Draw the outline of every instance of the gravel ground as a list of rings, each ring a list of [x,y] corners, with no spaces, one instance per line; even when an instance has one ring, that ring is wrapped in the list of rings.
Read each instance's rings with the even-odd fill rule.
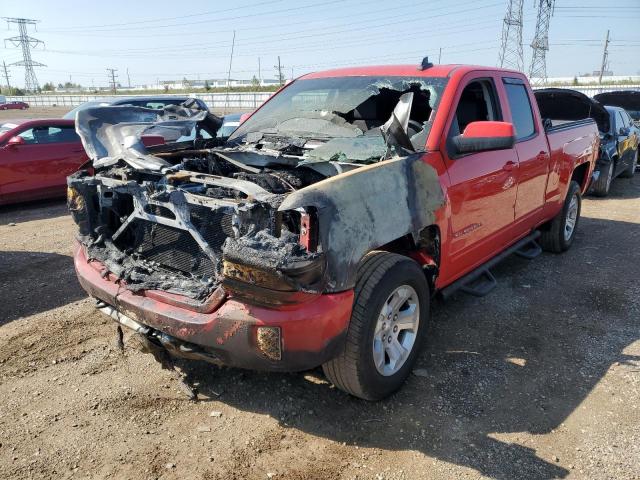
[[[446,303],[434,302],[428,339],[415,370],[404,388],[390,399],[375,404],[354,399],[328,385],[320,370],[296,374],[269,374],[218,368],[193,362],[181,364],[202,394],[201,402],[189,402],[171,373],[162,369],[151,357],[128,347],[122,355],[115,346],[114,322],[95,310],[76,281],[70,252],[75,229],[62,200],[0,208],[0,479],[44,478],[229,479],[443,479],[463,478],[528,479],[557,478],[594,479],[640,479],[640,248],[640,174],[633,179],[617,179],[607,199],[586,198],[575,244],[565,255],[544,254],[531,262],[512,256],[494,270],[500,286],[484,299],[458,294]]]

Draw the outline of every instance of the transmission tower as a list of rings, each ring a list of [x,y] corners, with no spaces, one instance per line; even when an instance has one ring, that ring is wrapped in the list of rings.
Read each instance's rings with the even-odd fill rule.
[[[36,92],[39,88],[39,84],[34,69],[37,66],[47,66],[43,64],[32,60],[31,55],[31,49],[35,49],[39,45],[44,45],[44,42],[28,35],[27,28],[28,25],[35,25],[38,21],[36,20],[23,18],[3,17],[7,22],[8,25],[17,23],[18,27],[19,35],[5,39],[5,46],[8,41],[16,47],[21,47],[23,57],[22,61],[12,63],[11,66],[24,66],[25,70],[25,91]]]
[[[538,9],[535,34],[531,45],[532,51],[532,59],[529,73],[529,77],[535,84],[544,84],[547,78],[546,67],[546,53],[549,49],[548,34],[550,21],[554,8],[555,0],[538,0]]]
[[[523,0],[509,0],[506,14],[504,18],[501,46],[498,63],[500,67],[507,68],[511,68],[520,71],[524,70],[522,35],[523,21]]]

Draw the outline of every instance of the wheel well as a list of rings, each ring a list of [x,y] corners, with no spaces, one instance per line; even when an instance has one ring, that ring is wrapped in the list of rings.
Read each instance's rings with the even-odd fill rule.
[[[432,291],[434,291],[434,285],[439,271],[440,259],[440,231],[438,225],[431,225],[422,229],[419,233],[417,242],[413,235],[409,234],[399,238],[380,247],[376,250],[383,250],[403,255],[412,258],[420,264],[424,271]]]
[[[571,180],[577,182],[580,186],[583,193],[588,183],[588,179],[587,176],[589,168],[588,167],[588,163],[584,163],[577,166],[574,170],[572,174]]]

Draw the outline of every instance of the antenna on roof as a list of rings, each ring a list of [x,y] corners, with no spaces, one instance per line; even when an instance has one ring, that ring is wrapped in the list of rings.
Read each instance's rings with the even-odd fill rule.
[[[433,63],[429,62],[428,56],[427,56],[423,58],[423,59],[420,66],[418,68],[420,71],[425,70],[429,68],[433,67]]]

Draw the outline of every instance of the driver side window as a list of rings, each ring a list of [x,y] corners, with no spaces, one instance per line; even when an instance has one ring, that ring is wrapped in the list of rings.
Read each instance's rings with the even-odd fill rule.
[[[466,85],[462,92],[452,120],[447,139],[447,148],[449,155],[454,156],[454,149],[452,143],[454,137],[463,133],[465,128],[471,123],[477,121],[501,121],[502,117],[493,80],[489,79],[479,79],[472,81]]]
[[[451,124],[450,133],[449,138],[463,133],[465,128],[471,123],[477,121],[498,121],[502,120],[501,114],[499,110],[493,81],[489,79],[471,81],[463,90],[456,108],[456,112]]]

